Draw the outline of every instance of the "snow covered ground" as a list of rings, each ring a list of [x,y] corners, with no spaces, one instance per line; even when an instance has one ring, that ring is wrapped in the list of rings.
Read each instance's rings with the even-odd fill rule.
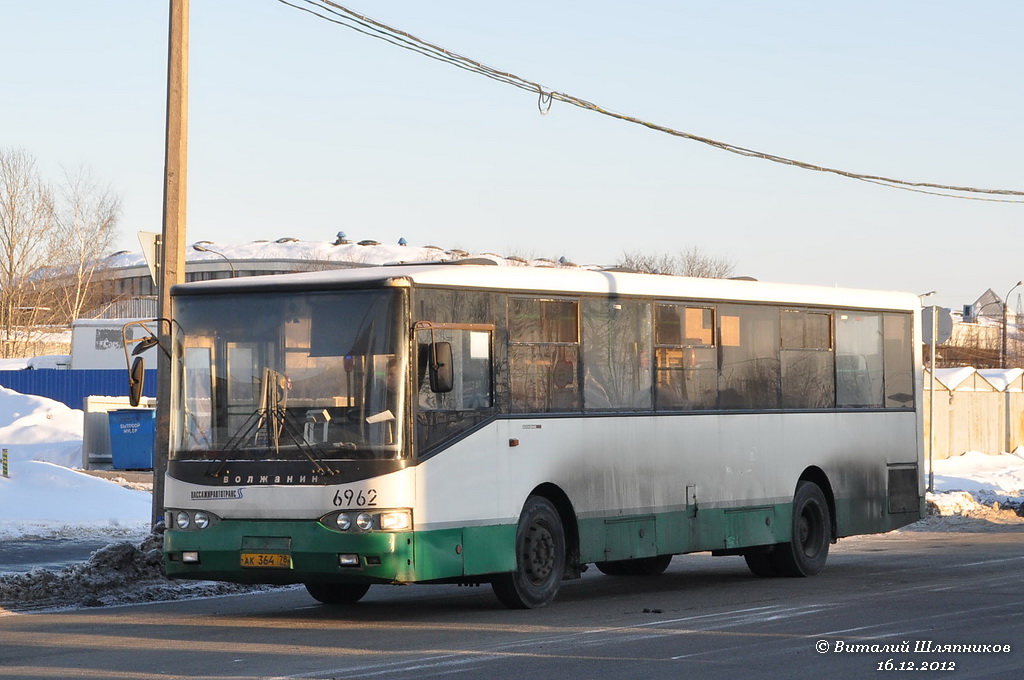
[[[8,478],[0,477],[0,541],[24,537],[100,537],[142,539],[148,534],[152,495],[146,490],[131,489],[114,482],[90,476],[74,469],[81,466],[83,412],[45,398],[19,394],[0,386],[0,447],[8,451]]]
[[[159,539],[148,536],[152,494],[148,488],[134,488],[126,481],[100,479],[75,469],[81,462],[82,412],[46,398],[23,395],[0,386],[0,448],[8,450],[8,477],[0,477],[0,551],[5,541],[33,539],[78,538],[108,538],[112,545],[94,555],[88,564],[77,564],[55,574],[40,569],[25,575],[0,576],[0,615],[14,601],[29,600],[53,606],[54,597],[78,605],[171,598],[187,593],[231,592],[232,586],[204,586],[171,584],[160,576]],[[1024,518],[1014,512],[1024,501],[1024,458],[1016,454],[993,456],[968,452],[952,459],[935,461],[934,478],[935,492],[927,497],[936,514],[905,530],[960,531],[970,522],[970,531],[988,531],[1024,525]]]

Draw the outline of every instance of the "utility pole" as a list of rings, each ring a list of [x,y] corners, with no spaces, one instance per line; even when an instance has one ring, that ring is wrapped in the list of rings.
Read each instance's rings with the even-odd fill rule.
[[[171,286],[185,281],[185,254],[187,162],[188,44],[189,12],[189,0],[170,0],[168,53],[166,133],[162,245],[159,256],[159,281],[158,285],[159,317],[168,320],[172,319],[170,290]],[[158,386],[155,441],[154,446],[154,478],[152,520],[154,525],[162,518],[164,509],[164,481],[170,445],[171,411],[171,376],[173,357],[169,358],[164,352],[158,352]],[[158,322],[161,345],[173,355],[170,323]]]
[[[929,437],[928,460],[928,478],[927,489],[928,493],[934,493],[934,469],[933,465],[935,438],[935,420],[934,416],[935,406],[935,386],[936,352],[938,329],[938,309],[933,305],[931,309],[930,319],[931,325],[930,333],[929,401]]]

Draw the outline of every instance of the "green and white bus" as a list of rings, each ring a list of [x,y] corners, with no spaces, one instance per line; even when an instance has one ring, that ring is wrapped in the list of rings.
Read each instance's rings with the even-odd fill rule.
[[[472,262],[387,266],[189,283],[173,287],[171,444],[165,487],[165,566],[170,577],[305,586],[314,599],[334,604],[357,602],[373,584],[441,583],[490,584],[501,603],[517,609],[550,604],[564,579],[579,578],[590,563],[608,575],[659,574],[676,554],[702,551],[742,557],[757,576],[810,576],[823,569],[831,543],[844,536],[893,530],[921,518],[923,506],[920,388],[919,299],[909,294],[571,269],[495,266]]]

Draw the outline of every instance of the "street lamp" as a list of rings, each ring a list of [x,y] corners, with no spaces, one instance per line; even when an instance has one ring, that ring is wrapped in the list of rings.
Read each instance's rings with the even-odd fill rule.
[[[235,278],[236,273],[230,259],[222,253],[208,248],[197,243],[192,245],[192,249],[198,252],[211,253],[222,257],[227,263],[231,272],[231,278]]]
[[[1000,365],[1002,369],[1006,369],[1007,349],[1008,304],[1010,294],[1018,287],[1024,284],[1024,279],[1016,283],[1008,292],[1005,297],[1003,303],[1003,317],[1000,360]],[[1019,318],[1017,322],[1019,325]]]

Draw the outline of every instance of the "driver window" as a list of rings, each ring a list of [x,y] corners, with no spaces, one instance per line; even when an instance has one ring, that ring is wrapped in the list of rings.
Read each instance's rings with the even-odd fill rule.
[[[211,438],[214,412],[213,393],[212,350],[206,346],[191,346],[185,348],[184,365],[184,379],[182,383],[184,410],[183,430],[186,436],[182,446],[187,449],[210,449],[213,445]]]
[[[491,333],[487,331],[443,328],[435,328],[431,330],[419,330],[417,334],[418,356],[418,398],[420,411],[462,411],[489,408],[493,405],[491,370]],[[454,386],[450,392],[436,393],[431,390],[429,372],[432,359],[432,343],[449,342],[452,350]]]

